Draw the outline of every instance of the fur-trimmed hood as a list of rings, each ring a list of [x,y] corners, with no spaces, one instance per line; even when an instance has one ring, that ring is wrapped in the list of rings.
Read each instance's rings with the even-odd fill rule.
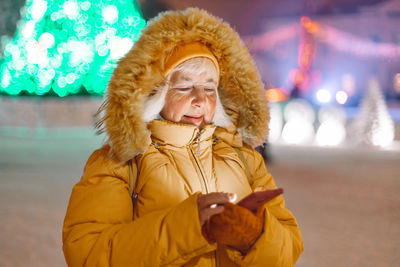
[[[139,154],[144,153],[150,143],[150,132],[147,124],[142,118],[146,100],[156,93],[157,89],[166,82],[163,73],[165,60],[177,44],[199,41],[208,46],[218,61],[220,69],[220,80],[218,90],[223,107],[238,130],[242,135],[244,142],[254,146],[263,142],[267,136],[269,116],[262,83],[258,72],[248,50],[241,40],[238,34],[227,24],[203,10],[195,8],[190,8],[184,11],[170,11],[162,13],[148,23],[141,36],[127,55],[121,59],[109,82],[106,99],[101,109],[104,113],[104,116],[97,126],[103,127],[108,136],[108,141],[114,154],[120,162],[124,162]]]

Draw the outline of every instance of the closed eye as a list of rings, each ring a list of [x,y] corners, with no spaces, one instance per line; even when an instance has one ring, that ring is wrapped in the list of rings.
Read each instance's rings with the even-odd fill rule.
[[[180,88],[174,88],[174,89],[179,91],[184,92],[191,90],[192,88],[187,87],[184,87]]]
[[[206,88],[203,90],[205,90],[207,94],[211,94],[215,93],[215,89],[213,88]]]

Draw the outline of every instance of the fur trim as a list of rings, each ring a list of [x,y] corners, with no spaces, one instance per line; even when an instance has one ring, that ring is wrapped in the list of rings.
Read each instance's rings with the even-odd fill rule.
[[[252,58],[236,32],[227,24],[203,10],[195,8],[190,8],[184,11],[166,11],[148,23],[141,36],[129,53],[121,59],[110,80],[105,103],[101,109],[106,111],[98,126],[104,128],[108,136],[108,140],[114,154],[120,161],[124,162],[139,154],[144,153],[151,142],[150,137],[150,132],[147,128],[147,123],[143,118],[144,108],[148,98],[155,95],[165,82],[163,75],[164,61],[175,46],[181,43],[186,43],[198,41],[208,46],[217,59],[220,67],[220,81],[218,90],[222,104],[231,121],[242,135],[246,143],[255,146],[261,143],[265,140],[268,130],[268,109],[261,80]]]
[[[143,112],[142,118],[146,123],[150,122],[158,117],[165,104],[165,99],[168,89],[168,85],[163,85],[154,96],[149,97],[146,101],[144,109],[144,114]]]
[[[226,113],[221,102],[218,91],[217,92],[217,97],[215,110],[213,119],[212,121],[214,125],[222,127],[227,127],[233,124],[229,117]]]

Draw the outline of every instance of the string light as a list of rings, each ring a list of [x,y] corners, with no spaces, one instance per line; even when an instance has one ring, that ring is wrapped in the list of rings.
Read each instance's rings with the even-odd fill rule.
[[[139,37],[141,29],[145,27],[146,23],[141,14],[138,4],[131,0],[114,1],[110,0],[98,1],[80,1],[74,0],[62,1],[28,0],[26,6],[21,11],[22,18],[18,25],[16,35],[5,43],[5,38],[1,38],[4,55],[0,62],[0,93],[4,94],[15,95],[22,93],[41,95],[46,94],[55,94],[61,97],[79,92],[85,91],[89,94],[103,94],[118,60],[128,52]]]
[[[302,17],[300,20],[300,25],[305,28],[308,33],[315,37],[316,41],[323,42],[337,50],[365,57],[378,57],[391,59],[391,60],[400,58],[400,46],[393,43],[376,43],[368,39],[357,36],[337,29],[322,23],[314,21],[307,17]],[[300,33],[298,24],[291,24],[265,33],[259,36],[251,37],[247,37],[246,40],[253,40],[252,45],[252,51],[270,51],[285,41],[296,38]]]

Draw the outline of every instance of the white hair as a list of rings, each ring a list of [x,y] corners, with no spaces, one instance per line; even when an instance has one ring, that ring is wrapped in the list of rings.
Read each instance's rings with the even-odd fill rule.
[[[160,113],[163,108],[165,104],[165,98],[169,87],[169,83],[172,76],[175,72],[180,71],[186,74],[200,74],[205,72],[209,70],[209,65],[214,63],[210,60],[203,57],[198,57],[186,61],[180,64],[176,67],[167,75],[166,79],[166,83],[158,88],[156,93],[148,98],[145,104],[144,110],[142,118],[145,122],[149,122],[160,117]],[[226,127],[232,124],[231,120],[225,111],[219,97],[218,90],[216,90],[216,96],[217,96],[215,109],[214,116],[211,122],[217,126]]]

